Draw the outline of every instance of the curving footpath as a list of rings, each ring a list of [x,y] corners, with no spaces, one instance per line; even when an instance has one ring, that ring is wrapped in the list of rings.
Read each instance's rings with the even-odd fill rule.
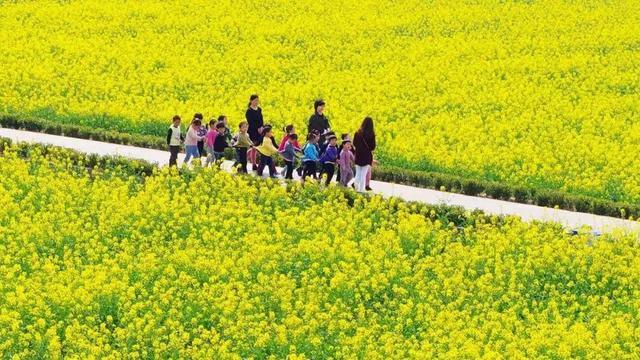
[[[481,210],[488,214],[503,215],[513,215],[521,217],[524,221],[547,221],[560,223],[569,230],[577,229],[585,225],[591,227],[594,233],[609,232],[619,229],[629,231],[640,232],[640,222],[632,221],[597,215],[550,208],[458,194],[377,181],[370,181],[374,193],[387,197],[396,197],[409,201],[414,201],[432,204],[442,204],[461,207],[472,210],[476,209]],[[95,141],[12,129],[0,128],[0,137],[10,138],[15,142],[24,142],[46,144],[72,149],[87,153],[94,153],[100,155],[117,155],[125,157],[144,160],[163,166],[168,165],[169,152],[165,151]],[[225,161],[223,168],[229,169],[232,165],[232,161]],[[185,154],[180,154],[178,160],[180,165]]]

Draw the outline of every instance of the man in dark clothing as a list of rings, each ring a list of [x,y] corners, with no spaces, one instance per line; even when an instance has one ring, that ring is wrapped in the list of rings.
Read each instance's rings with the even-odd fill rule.
[[[328,120],[324,113],[325,102],[320,99],[314,102],[314,114],[309,118],[308,125],[308,133],[317,132],[320,136],[318,144],[323,144],[325,141],[326,132],[330,131],[330,125]]]

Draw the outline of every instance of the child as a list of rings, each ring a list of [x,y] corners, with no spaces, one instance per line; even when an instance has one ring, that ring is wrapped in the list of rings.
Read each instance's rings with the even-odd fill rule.
[[[273,137],[273,130],[271,126],[265,125],[263,132],[263,137],[262,144],[256,148],[260,155],[260,162],[257,171],[257,176],[262,176],[263,171],[265,167],[269,167],[269,173],[271,178],[277,178],[275,164],[274,164],[272,156],[278,154],[278,150],[275,145],[275,141]]]
[[[287,136],[287,140],[288,139],[284,149],[280,152],[285,161],[286,166],[285,167],[286,172],[285,179],[293,179],[293,174],[294,164],[296,156],[296,150],[297,152],[295,145],[297,142],[298,136],[294,133]]]
[[[337,138],[335,135],[331,135],[327,138],[328,144],[326,148],[320,159],[322,166],[321,176],[324,174],[328,175],[325,184],[325,185],[329,185],[333,177],[335,171],[335,167],[338,156],[337,143]]]
[[[224,123],[218,122],[216,125],[216,129],[218,133],[215,139],[213,148],[214,152],[215,160],[216,161],[220,160],[224,158],[224,151],[229,145],[225,136],[226,127]]]
[[[253,145],[249,136],[248,131],[248,124],[246,121],[242,121],[239,125],[239,131],[236,135],[233,142],[233,146],[236,150],[236,162],[234,165],[235,168],[239,163],[238,173],[247,173],[247,155],[248,149],[252,147]]]
[[[197,119],[191,122],[191,124],[187,132],[186,138],[184,142],[186,155],[184,161],[186,165],[192,157],[197,158],[201,157],[198,148],[198,142],[203,140],[205,136],[199,136],[198,132],[201,127],[201,121]]]
[[[285,146],[288,144],[288,140],[291,135],[296,134],[294,125],[291,124],[284,127],[284,129],[285,135],[279,145],[278,150],[281,154],[285,150]],[[301,148],[297,140],[293,143],[294,149],[295,151],[300,152],[301,152]],[[287,168],[285,167],[280,175],[284,176]],[[301,166],[298,170],[299,177],[301,174],[301,170],[302,172]]]
[[[225,128],[224,135],[225,139],[228,143],[232,141],[232,137],[231,132],[228,126],[227,117],[226,115],[220,115],[217,120],[222,123],[224,124],[224,130]]]
[[[175,115],[172,120],[172,124],[169,128],[167,135],[167,144],[169,148],[170,153],[169,166],[177,166],[177,156],[180,150],[180,146],[182,141],[184,141],[184,137],[181,133],[180,125],[181,119],[179,115]]]
[[[338,147],[338,162],[340,158],[340,157],[345,141],[351,141],[350,137],[348,133],[344,133],[342,134],[341,135],[341,143]],[[339,165],[336,170],[336,182],[341,182],[340,171],[341,169]]]
[[[212,118],[209,122],[209,130],[206,136],[205,142],[208,155],[207,154],[206,166],[215,161],[214,145],[216,137],[218,136],[218,132],[215,126],[217,122]]]
[[[203,115],[200,113],[196,113],[194,116],[193,121],[198,120],[201,124],[201,125],[197,130],[197,135],[202,139],[197,142],[197,146],[199,154],[198,158],[199,157],[204,157],[206,156],[205,147],[205,143],[204,139],[207,135],[207,131],[206,126],[202,125],[203,119]]]
[[[296,134],[294,125],[288,125],[284,128],[285,134],[285,135],[280,143],[278,149],[280,152],[284,151],[285,147],[287,144],[290,136]],[[301,148],[297,140],[293,142],[293,146],[300,152]]]
[[[306,177],[310,176],[314,179],[317,179],[316,172],[316,163],[319,157],[318,152],[317,144],[318,136],[313,133],[310,133],[307,138],[307,142],[303,149],[304,158],[303,156],[303,171],[302,182]]]
[[[338,161],[339,168],[340,174],[340,184],[346,187],[351,180],[353,179],[354,175],[353,169],[355,162],[355,156],[352,150],[352,145],[350,140],[344,140],[340,146],[342,149]]]

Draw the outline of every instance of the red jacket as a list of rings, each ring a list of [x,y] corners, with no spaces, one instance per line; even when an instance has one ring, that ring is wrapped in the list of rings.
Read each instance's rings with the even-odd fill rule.
[[[284,136],[278,148],[279,153],[280,152],[284,151],[286,143],[287,143],[289,136],[289,134],[288,134]],[[296,139],[293,143],[293,145],[296,151],[301,151],[301,148],[297,140]]]

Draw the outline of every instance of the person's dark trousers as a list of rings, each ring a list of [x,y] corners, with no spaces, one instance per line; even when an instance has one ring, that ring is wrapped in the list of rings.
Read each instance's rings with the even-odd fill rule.
[[[199,150],[200,157],[204,157],[207,156],[206,152],[204,148],[204,140],[202,140],[197,142],[198,152]]]
[[[273,163],[273,159],[269,156],[261,155],[260,159],[260,163],[258,166],[257,172],[258,176],[262,176],[264,168],[267,167],[269,168],[269,172],[271,177],[275,176],[276,171],[275,167]]]
[[[180,146],[169,146],[170,156],[169,162],[169,166],[177,166],[177,157],[180,150]]]
[[[238,173],[247,173],[247,155],[248,149],[246,148],[236,148],[236,162],[233,167],[240,165],[238,168]]]
[[[340,183],[340,167],[338,167],[340,166],[336,167],[336,172],[335,170],[336,178],[336,182]]]
[[[286,170],[285,179],[293,179],[294,164],[293,161],[289,161],[285,160],[285,164]]]
[[[314,161],[306,161],[308,162],[304,162],[303,179],[305,179],[308,177],[312,177],[313,179],[317,179],[316,170],[316,162]]]
[[[327,162],[323,164],[321,174],[321,178],[323,173],[327,175],[327,176],[325,184],[329,185],[333,177],[335,170],[335,164]]]

